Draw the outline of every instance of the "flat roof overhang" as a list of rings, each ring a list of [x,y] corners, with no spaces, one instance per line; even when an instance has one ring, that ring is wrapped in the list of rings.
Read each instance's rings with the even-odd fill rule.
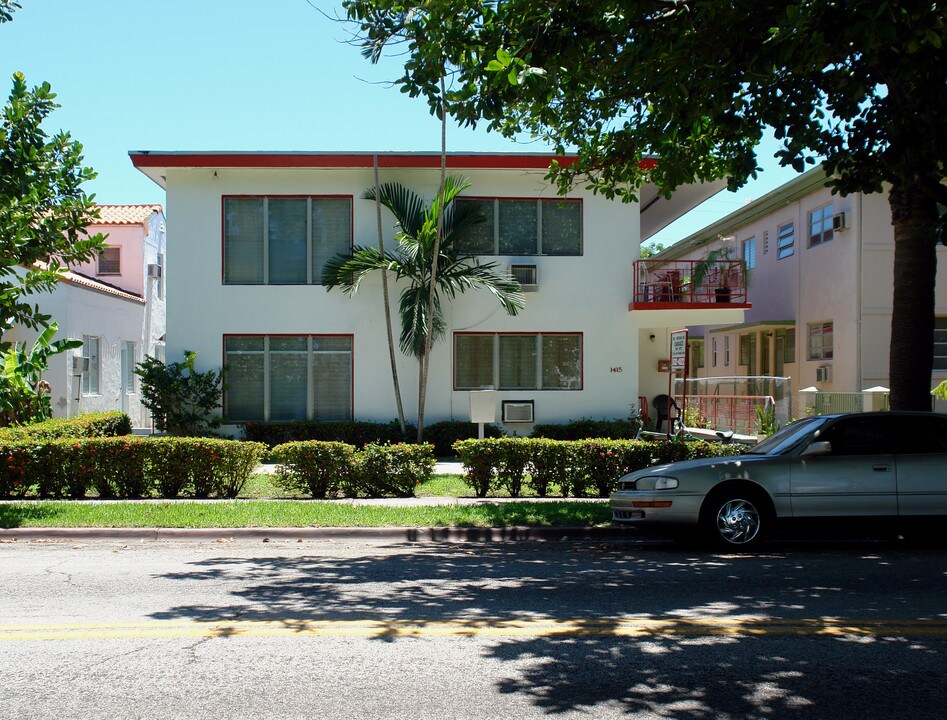
[[[212,169],[234,168],[249,169],[329,169],[372,168],[376,157],[380,168],[438,169],[441,162],[440,152],[321,152],[317,151],[277,152],[268,151],[250,152],[222,151],[131,151],[129,155],[134,166],[161,187],[167,189],[167,170],[173,168]],[[670,199],[662,197],[657,186],[649,183],[642,186],[639,192],[641,227],[641,240],[644,241],[678,218],[724,188],[726,180],[682,186],[675,190]],[[557,155],[553,153],[475,153],[447,153],[446,162],[447,169],[529,170],[548,171],[553,160],[567,166],[578,160],[576,155]],[[654,168],[660,160],[656,158],[646,158],[639,163],[643,169]]]

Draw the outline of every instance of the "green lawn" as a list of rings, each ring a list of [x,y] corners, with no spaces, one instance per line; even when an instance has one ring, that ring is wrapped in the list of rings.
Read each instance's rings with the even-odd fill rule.
[[[311,501],[238,501],[205,503],[182,501],[151,503],[97,503],[93,501],[42,501],[40,502],[0,504],[0,528],[33,527],[138,527],[171,528],[306,527],[421,527],[597,526],[610,524],[611,516],[607,502],[561,502],[539,503],[526,502],[434,507],[392,507]]]

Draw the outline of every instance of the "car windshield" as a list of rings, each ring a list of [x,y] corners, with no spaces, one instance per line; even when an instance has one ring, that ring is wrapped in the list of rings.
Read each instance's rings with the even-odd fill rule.
[[[791,451],[801,442],[815,433],[832,418],[825,416],[818,416],[799,420],[790,424],[778,431],[749,450],[747,454],[774,455],[782,455]]]

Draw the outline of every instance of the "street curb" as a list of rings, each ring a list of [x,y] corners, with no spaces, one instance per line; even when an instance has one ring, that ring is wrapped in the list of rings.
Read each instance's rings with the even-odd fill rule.
[[[480,543],[534,541],[573,541],[642,540],[633,529],[617,527],[515,527],[376,527],[370,528],[346,527],[202,528],[14,528],[0,529],[0,542],[50,540],[106,540],[149,541],[255,539],[304,540],[383,540],[407,542],[471,542]]]

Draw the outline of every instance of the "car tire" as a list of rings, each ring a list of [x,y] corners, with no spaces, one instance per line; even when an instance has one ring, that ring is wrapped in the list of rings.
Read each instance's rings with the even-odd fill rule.
[[[771,519],[766,500],[759,491],[743,488],[733,488],[712,494],[706,500],[701,516],[701,528],[703,537],[718,547],[734,549],[744,549],[754,547],[761,542],[769,528]]]

